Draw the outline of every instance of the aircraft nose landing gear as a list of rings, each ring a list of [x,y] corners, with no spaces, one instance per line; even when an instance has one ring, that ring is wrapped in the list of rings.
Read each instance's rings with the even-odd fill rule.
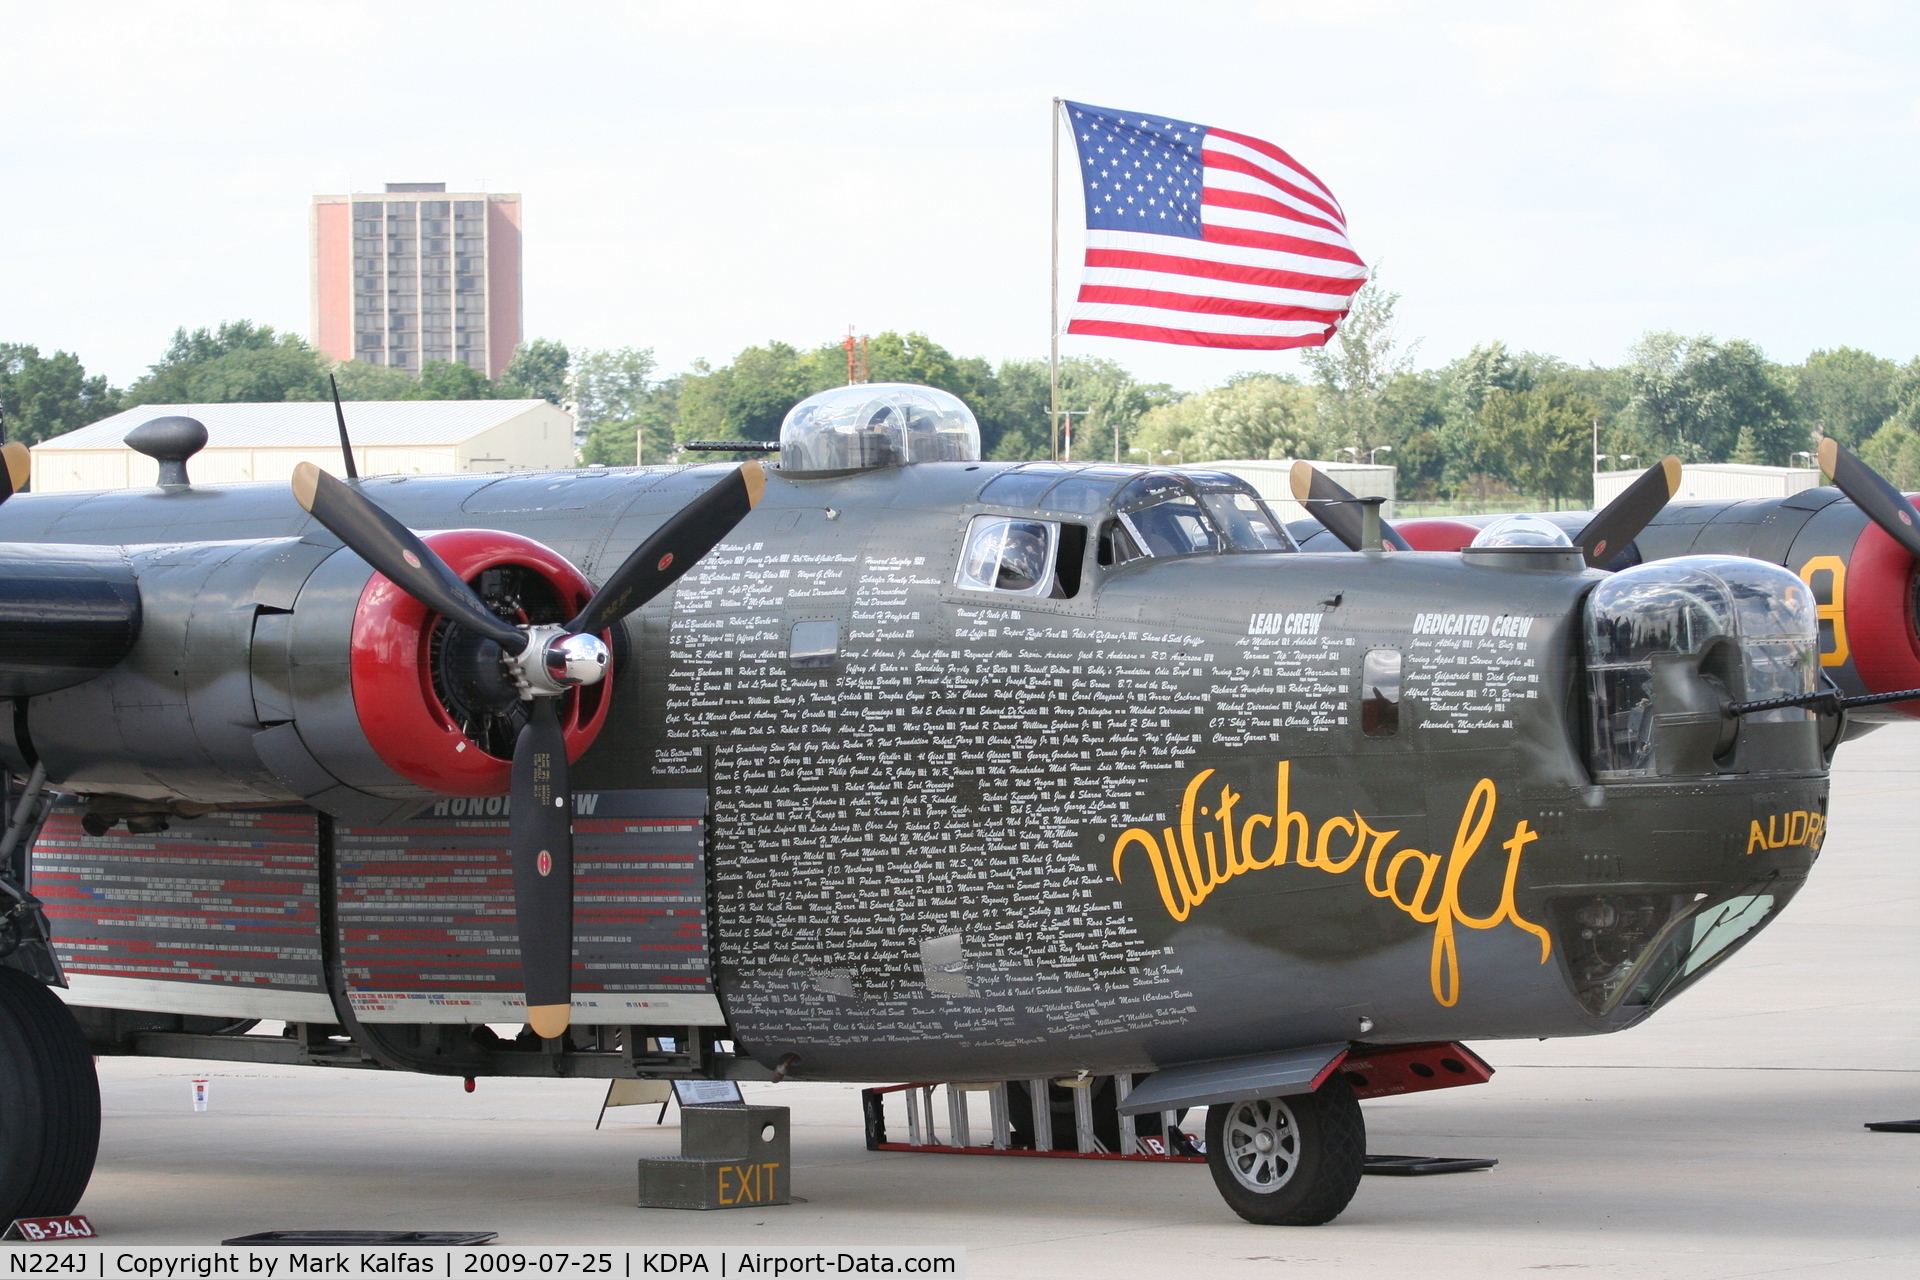
[[[1231,1209],[1248,1221],[1264,1225],[1308,1226],[1328,1223],[1344,1209],[1356,1191],[1365,1167],[1365,1124],[1351,1084],[1337,1073],[1313,1093],[1219,1104],[1209,1107],[1207,1122],[1207,1163],[1217,1188]]]

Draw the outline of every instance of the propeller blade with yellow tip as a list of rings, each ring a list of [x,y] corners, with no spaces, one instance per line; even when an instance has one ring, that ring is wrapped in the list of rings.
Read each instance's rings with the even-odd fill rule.
[[[501,645],[511,654],[520,654],[528,645],[524,632],[494,614],[459,576],[413,532],[363,494],[306,461],[296,466],[291,481],[296,501],[348,547],[419,602],[453,622]]]
[[[1821,470],[1831,478],[1834,484],[1879,527],[1916,558],[1920,560],[1920,511],[1890,482],[1831,437],[1821,439],[1818,449]]]
[[[1668,455],[1645,472],[1593,517],[1574,540],[1590,567],[1602,567],[1638,536],[1676,493],[1681,482],[1682,466],[1677,456]]]
[[[1295,499],[1330,532],[1351,550],[1361,550],[1365,517],[1357,497],[1308,462],[1296,461],[1291,468],[1290,485]],[[1384,520],[1380,523],[1382,539],[1385,544],[1399,550],[1412,550],[1411,546],[1399,532]]]
[[[761,463],[748,460],[675,513],[628,556],[568,625],[569,632],[596,634],[652,599],[719,543],[760,502],[767,480]]]
[[[31,476],[31,460],[28,448],[19,442],[8,442],[0,447],[0,461],[4,461],[4,466],[0,468],[0,503],[26,488]]]

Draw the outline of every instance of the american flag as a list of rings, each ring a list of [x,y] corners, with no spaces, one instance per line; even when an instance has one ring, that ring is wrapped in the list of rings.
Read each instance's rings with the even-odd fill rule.
[[[1083,175],[1087,233],[1085,275],[1066,332],[1219,348],[1274,349],[1324,345],[1367,277],[1367,268],[1348,242],[1344,215],[1337,200],[1318,179],[1280,148],[1253,137],[1178,120],[1066,102]]]

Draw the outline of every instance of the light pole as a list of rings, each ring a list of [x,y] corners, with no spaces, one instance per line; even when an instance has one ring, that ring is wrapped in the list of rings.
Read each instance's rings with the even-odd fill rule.
[[[1812,468],[1814,464],[1815,454],[1809,451],[1801,451],[1791,454],[1792,458],[1796,460],[1803,458],[1807,460],[1806,463],[1807,468]]]
[[[1162,456],[1173,456],[1177,458],[1177,465],[1184,465],[1184,453],[1169,449],[1165,449],[1161,451]]]
[[[1341,447],[1337,452],[1345,452],[1354,455],[1353,461],[1357,464],[1358,460],[1358,455],[1361,451],[1358,447],[1349,446]]]
[[[1376,455],[1380,452],[1389,452],[1393,451],[1393,446],[1378,446],[1368,451],[1369,455],[1369,465],[1375,465],[1375,461]]]

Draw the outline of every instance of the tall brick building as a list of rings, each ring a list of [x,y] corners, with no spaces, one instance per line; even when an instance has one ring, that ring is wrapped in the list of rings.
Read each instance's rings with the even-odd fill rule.
[[[462,361],[489,377],[501,375],[522,337],[521,198],[518,194],[446,192],[445,183],[389,183],[382,194],[315,195],[311,210],[312,278],[311,337],[316,347],[337,360],[354,359],[418,372],[429,360]]]

